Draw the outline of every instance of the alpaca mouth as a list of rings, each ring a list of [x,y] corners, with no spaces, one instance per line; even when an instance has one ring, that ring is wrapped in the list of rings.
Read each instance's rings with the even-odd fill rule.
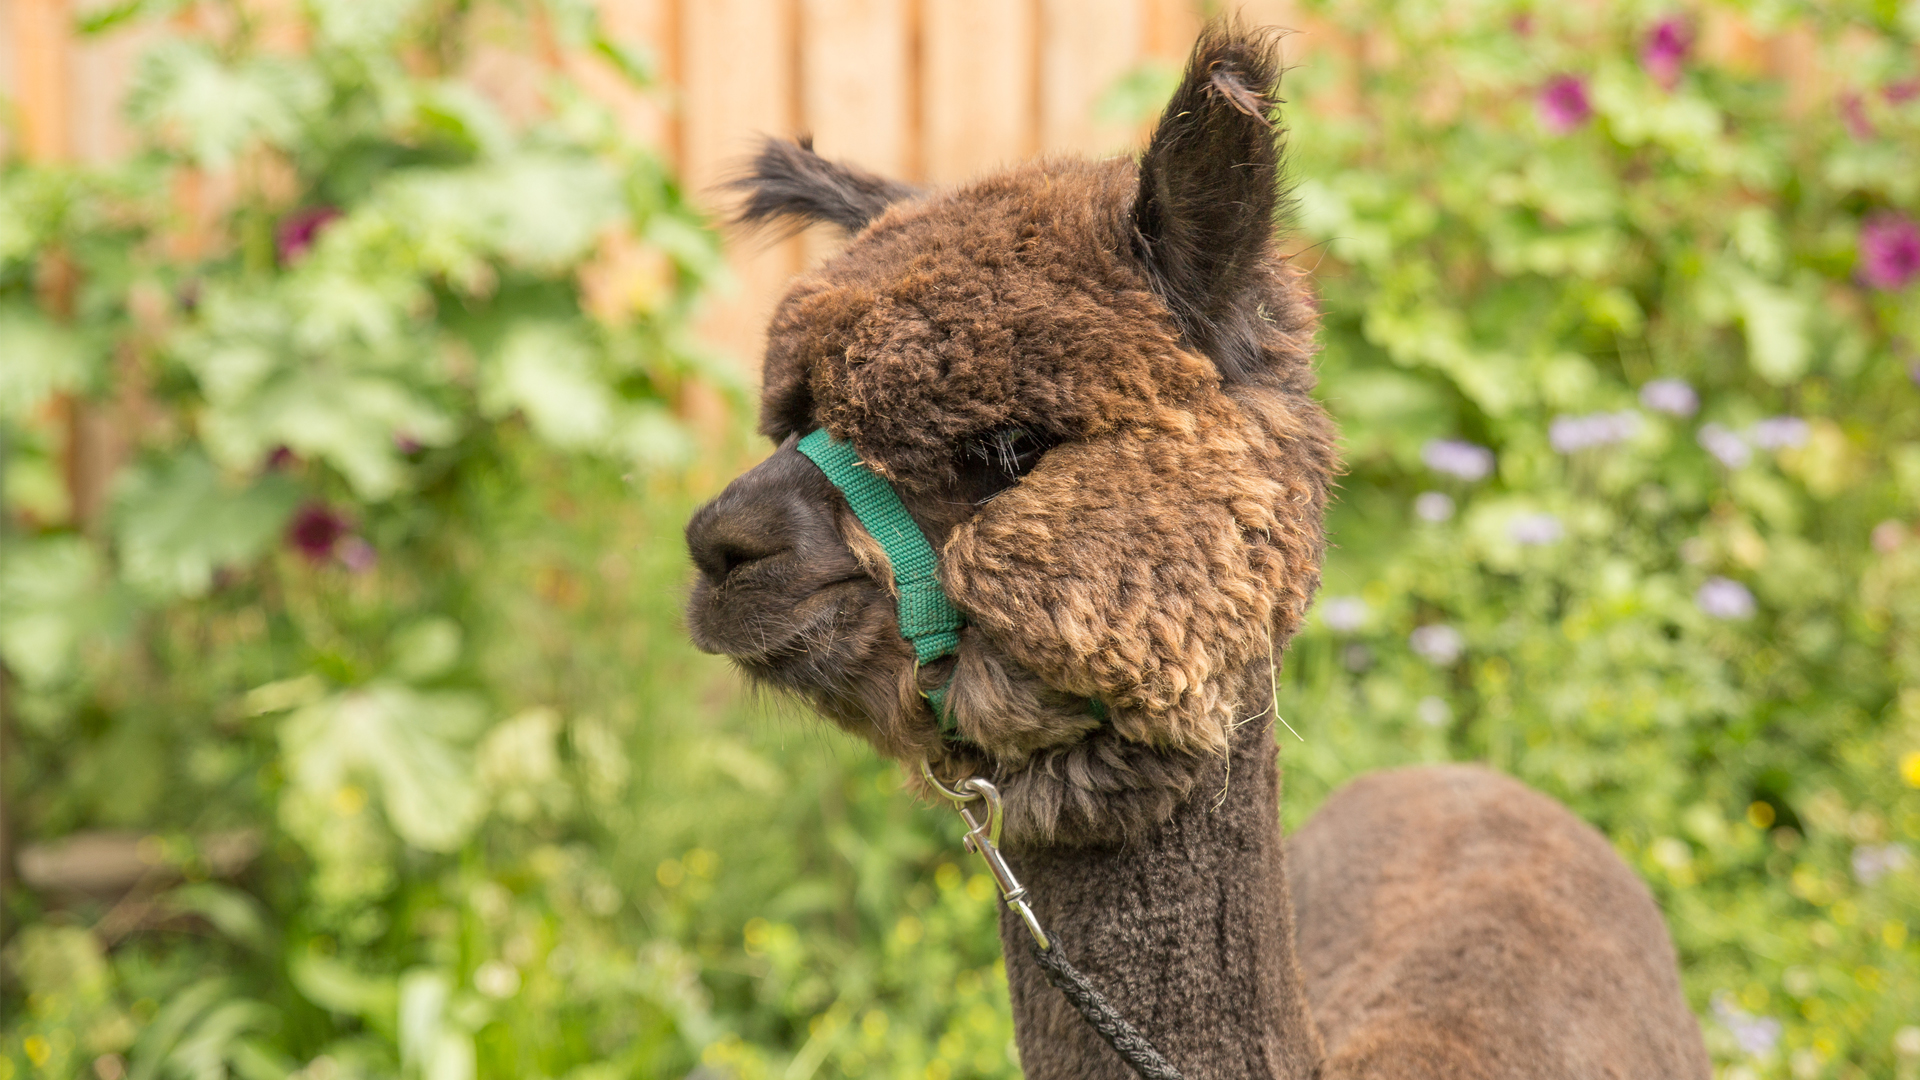
[[[727,590],[698,586],[689,607],[689,628],[694,645],[706,653],[728,656],[756,675],[786,684],[802,670],[819,670],[823,664],[848,662],[867,650],[863,647],[868,621],[861,614],[875,602],[873,583],[862,573],[829,581],[797,601],[764,595],[726,596]]]

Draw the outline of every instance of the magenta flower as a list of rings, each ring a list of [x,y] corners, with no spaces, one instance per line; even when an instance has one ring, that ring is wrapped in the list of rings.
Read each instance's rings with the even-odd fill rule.
[[[1560,75],[1551,79],[1541,88],[1536,99],[1537,112],[1543,126],[1552,134],[1566,134],[1583,125],[1592,115],[1592,109],[1584,82],[1575,75]]]
[[[1877,137],[1877,131],[1867,113],[1864,99],[1859,93],[1850,91],[1841,95],[1839,102],[1839,111],[1851,136],[1858,141],[1869,141]]]
[[[341,541],[338,548],[338,557],[341,564],[354,573],[362,573],[372,568],[377,561],[377,552],[366,540],[358,536],[348,536]]]
[[[287,543],[312,563],[322,563],[333,555],[336,547],[348,533],[349,523],[344,515],[320,503],[308,503],[297,510],[289,524],[286,535]]]
[[[1901,104],[1920,96],[1920,77],[1916,77],[1889,84],[1883,88],[1883,95],[1886,101],[1892,104]]]
[[[290,265],[306,254],[316,240],[320,231],[343,214],[338,208],[327,205],[317,205],[296,210],[280,220],[276,235],[276,250],[282,266]]]
[[[1642,64],[1652,78],[1664,88],[1670,91],[1678,84],[1684,64],[1693,44],[1692,30],[1680,17],[1671,16],[1661,20],[1648,30],[1643,40],[1640,55]]]
[[[1859,260],[1858,272],[1862,280],[1871,287],[1891,291],[1903,288],[1920,275],[1920,226],[1897,212],[1883,211],[1871,215],[1863,224],[1858,242]]]

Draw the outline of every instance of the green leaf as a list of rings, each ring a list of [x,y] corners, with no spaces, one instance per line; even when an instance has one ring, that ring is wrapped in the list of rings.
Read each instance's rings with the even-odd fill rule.
[[[483,374],[481,406],[490,416],[502,416],[516,409],[523,412],[534,432],[560,448],[577,450],[603,448],[614,429],[616,402],[612,391],[596,368],[596,354],[573,327],[561,322],[526,320],[511,327]]]
[[[305,61],[286,55],[225,64],[209,44],[177,38],[162,41],[143,56],[127,100],[132,118],[174,142],[197,164],[212,169],[226,169],[246,146],[257,140],[282,147],[295,144],[304,119],[318,111],[326,101],[326,85]]]
[[[98,359],[79,334],[52,321],[33,308],[16,304],[0,306],[0,392],[0,418],[18,421],[27,419],[55,394],[79,390],[93,379]]]
[[[8,539],[6,557],[0,560],[0,659],[29,688],[49,688],[65,682],[75,674],[80,648],[84,641],[118,627],[120,613],[103,581],[101,559],[93,545],[78,537],[59,536],[40,540]]]
[[[426,693],[394,683],[379,683],[335,696],[299,710],[283,724],[281,738],[289,776],[302,789],[328,797],[363,774],[375,779],[390,826],[407,843],[426,850],[451,851],[462,844],[483,813],[469,750],[485,719],[484,703],[472,695],[450,692]]]
[[[394,444],[397,435],[427,446],[451,443],[456,430],[450,418],[398,380],[316,364],[282,372],[250,399],[207,410],[202,420],[206,447],[223,467],[239,470],[254,468],[277,446],[284,445],[305,456],[320,458],[339,469],[362,499],[386,500],[404,487],[408,474]]]
[[[1802,292],[1769,284],[1753,277],[1740,275],[1730,283],[1741,316],[1747,341],[1749,361],[1755,372],[1774,385],[1785,385],[1805,374],[1812,356],[1812,345],[1808,332],[1813,302]]]
[[[614,39],[596,27],[591,39],[593,52],[609,63],[634,85],[641,87],[651,86],[657,81],[657,63],[651,51],[643,46],[634,45]]]
[[[159,597],[203,595],[211,585],[214,573],[220,566],[250,562],[274,543],[301,496],[293,482],[272,473],[244,486],[226,482],[207,459],[191,451],[173,459],[131,472],[121,482],[117,510],[117,534],[123,576],[133,586]]]

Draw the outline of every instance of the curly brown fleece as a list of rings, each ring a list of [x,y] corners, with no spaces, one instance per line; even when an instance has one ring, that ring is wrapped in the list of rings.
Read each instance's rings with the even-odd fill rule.
[[[771,321],[763,377],[762,431],[779,444],[818,426],[852,443],[872,469],[891,480],[940,553],[941,581],[969,622],[957,658],[916,671],[910,652],[882,639],[866,642],[860,690],[776,678],[894,755],[932,757],[996,776],[1008,789],[1010,829],[1052,838],[1133,836],[1163,817],[1226,748],[1229,726],[1257,710],[1226,676],[1283,651],[1317,589],[1326,491],[1336,465],[1331,425],[1312,396],[1315,309],[1303,278],[1274,245],[1279,148],[1268,101],[1279,70],[1268,40],[1220,35],[1202,42],[1193,64],[1201,76],[1176,100],[1141,160],[1042,160],[948,190],[922,194],[817,157],[800,145],[772,143],[738,185],[749,194],[745,218],[827,220],[855,231],[845,250],[796,282]],[[976,474],[981,441],[1012,430],[1050,446],[1030,472],[982,487]],[[968,747],[942,742],[920,691],[952,678],[952,709]],[[884,555],[842,514],[842,537],[884,589]],[[1089,715],[1087,698],[1105,703],[1107,724]]]

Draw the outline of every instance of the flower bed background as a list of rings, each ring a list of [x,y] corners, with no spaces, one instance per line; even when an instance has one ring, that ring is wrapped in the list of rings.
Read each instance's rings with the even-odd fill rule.
[[[893,768],[788,710],[749,703],[723,665],[690,653],[677,628],[685,513],[750,453],[737,368],[706,353],[687,328],[719,253],[655,151],[628,141],[564,74],[550,75],[537,119],[509,119],[463,78],[468,42],[592,52],[645,82],[646,62],[574,6],[314,4],[287,29],[212,16],[148,54],[129,105],[146,149],[112,169],[7,164],[0,172],[0,369],[6,461],[0,624],[9,853],[0,1076],[824,1076],[1012,1076],[990,886],[960,854],[948,816],[906,801]],[[1574,805],[1647,877],[1668,913],[1715,1058],[1726,1077],[1920,1076],[1920,229],[1920,8],[1874,5],[1470,9],[1352,1],[1305,10],[1335,48],[1288,76],[1300,254],[1326,295],[1324,396],[1344,426],[1349,452],[1322,601],[1282,675],[1290,823],[1359,770],[1421,760],[1486,759]],[[1155,104],[1167,72],[1147,66],[1116,85],[1101,107],[1128,118]],[[73,485],[74,457],[117,438],[123,465],[100,492]],[[217,217],[182,221],[181,190],[222,185]],[[181,5],[103,8],[101,33]],[[688,426],[733,402],[721,434]]]

